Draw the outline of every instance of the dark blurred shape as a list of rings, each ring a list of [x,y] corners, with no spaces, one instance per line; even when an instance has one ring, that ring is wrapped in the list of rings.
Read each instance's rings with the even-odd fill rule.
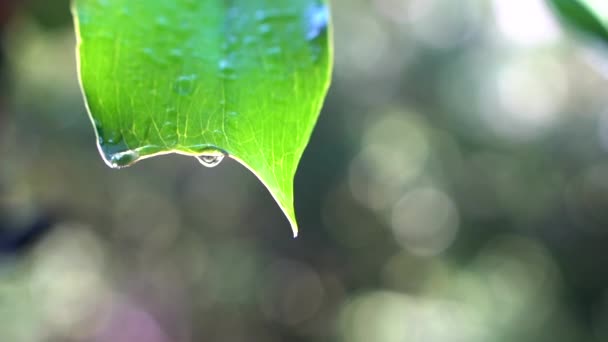
[[[8,81],[6,66],[6,56],[4,38],[5,27],[11,18],[17,5],[17,1],[9,0],[0,0],[0,130],[2,127],[2,119],[4,112],[4,108],[6,100],[6,89]]]
[[[0,27],[4,26],[8,21],[11,17],[17,4],[20,1],[12,0],[0,0]]]
[[[68,27],[72,22],[70,12],[70,0],[26,0],[24,3],[24,9],[44,28],[48,30],[53,30]]]
[[[9,223],[3,221],[0,215],[0,257],[5,256],[18,256],[28,252],[32,248],[43,238],[50,232],[56,221],[53,215],[41,214],[35,217],[32,222],[24,226],[16,227]]]

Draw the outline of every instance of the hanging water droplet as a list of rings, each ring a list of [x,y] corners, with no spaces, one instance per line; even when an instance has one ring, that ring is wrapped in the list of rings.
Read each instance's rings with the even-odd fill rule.
[[[196,147],[193,151],[197,151],[198,155],[194,157],[203,165],[210,168],[216,166],[220,164],[227,154],[226,152],[214,146],[208,145],[201,145]]]
[[[139,152],[131,150],[121,152],[112,154],[108,159],[108,164],[113,168],[120,168],[125,167],[131,165],[136,162],[139,158]]]
[[[225,156],[224,154],[204,154],[196,157],[200,163],[206,167],[210,168],[215,167],[221,163]]]

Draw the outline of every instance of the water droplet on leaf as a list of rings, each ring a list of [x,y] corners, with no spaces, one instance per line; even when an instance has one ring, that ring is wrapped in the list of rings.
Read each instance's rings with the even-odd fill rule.
[[[256,20],[261,21],[262,21],[266,20],[267,16],[265,11],[263,10],[258,10],[255,12],[255,16]]]
[[[220,70],[220,75],[222,78],[229,79],[235,79],[236,77],[235,73],[235,69],[228,59],[221,59],[218,64],[219,72]]]
[[[128,150],[122,152],[116,153],[110,156],[109,163],[112,168],[120,168],[128,166],[136,162],[139,158],[139,153],[136,151]]]
[[[254,36],[245,36],[244,40],[243,41],[245,45],[251,45],[255,43],[256,41],[256,37]]]
[[[160,16],[156,18],[156,25],[160,27],[164,27],[168,26],[169,22],[167,18],[164,16]]]
[[[260,34],[265,35],[270,34],[272,31],[272,26],[268,24],[261,24],[260,26],[259,24],[258,30]]]
[[[181,49],[173,48],[175,49],[171,49],[169,53],[170,57],[178,59],[183,57],[183,51]]]
[[[270,9],[260,10],[256,11],[254,15],[256,20],[260,22],[270,21],[274,21],[278,22],[284,20],[289,20],[295,18],[297,13],[295,11],[286,9],[280,9],[276,8],[274,9]]]
[[[174,91],[179,95],[185,96],[191,94],[194,90],[195,86],[195,82],[198,77],[194,73],[190,75],[183,75],[178,78],[174,86]]]
[[[225,156],[224,154],[204,154],[196,157],[203,166],[210,168],[215,167],[221,163]]]
[[[320,5],[322,6],[313,6],[309,9],[307,14],[308,24],[307,34],[306,38],[309,40],[313,40],[322,34],[326,30],[328,23],[329,18],[329,14],[327,6]]]
[[[266,54],[270,56],[276,56],[281,54],[282,52],[282,50],[280,46],[275,46],[271,47],[266,50]]]
[[[174,146],[178,141],[178,131],[175,118],[177,115],[177,111],[171,107],[167,109],[168,120],[163,123],[160,128],[160,137],[164,143],[168,146]]]
[[[226,70],[230,68],[230,64],[227,60],[223,59],[218,62],[220,70]]]

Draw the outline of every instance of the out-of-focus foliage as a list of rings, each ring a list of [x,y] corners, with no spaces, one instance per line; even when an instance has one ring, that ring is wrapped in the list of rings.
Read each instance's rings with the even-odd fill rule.
[[[550,0],[557,12],[564,20],[567,24],[572,26],[582,32],[596,38],[608,43],[608,7],[605,1],[599,0]]]
[[[544,0],[334,0],[336,55],[335,82],[296,179],[296,205],[303,234],[293,241],[287,223],[261,185],[234,161],[212,169],[205,169],[189,158],[176,156],[149,160],[119,172],[108,169],[91,150],[94,141],[77,86],[71,24],[49,30],[22,8],[12,18],[4,36],[6,59],[0,120],[0,340],[22,342],[55,341],[332,341],[343,342],[490,341],[571,342],[608,340],[608,274],[603,263],[608,257],[608,59],[606,52],[565,33]]]

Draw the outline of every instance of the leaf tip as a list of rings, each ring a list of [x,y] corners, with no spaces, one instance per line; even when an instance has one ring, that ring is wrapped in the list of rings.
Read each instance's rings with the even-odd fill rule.
[[[293,198],[292,185],[290,185],[286,196],[285,188],[281,188],[280,184],[276,184],[271,182],[269,184],[269,178],[263,176],[264,174],[260,172],[243,160],[232,154],[227,155],[242,165],[255,175],[267,189],[284,214],[288,221],[292,230],[293,237],[297,238],[299,234],[299,229],[296,221],[293,203]]]
[[[291,222],[290,221],[293,234],[293,237],[294,239],[298,237],[299,233],[299,230],[297,224],[293,223],[295,222]]]

